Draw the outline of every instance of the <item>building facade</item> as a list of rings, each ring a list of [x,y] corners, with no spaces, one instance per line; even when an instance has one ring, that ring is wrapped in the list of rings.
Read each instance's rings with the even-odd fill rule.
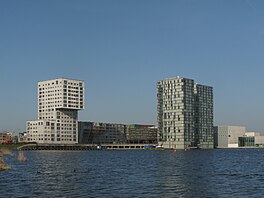
[[[27,132],[20,132],[18,136],[18,142],[21,143],[27,143],[28,141],[28,139],[27,134],[28,136]]]
[[[153,125],[144,125],[134,124],[132,125],[126,125],[126,143],[131,144],[157,144],[157,127],[156,127]]]
[[[196,85],[192,79],[176,77],[158,81],[157,86],[157,110],[158,114],[157,118],[158,126],[158,142],[165,148],[175,148],[184,149],[190,147],[213,148],[213,88],[208,86],[200,85]]]
[[[11,132],[0,132],[0,144],[8,144],[17,143],[18,141],[18,137],[15,133]]]
[[[8,134],[3,132],[4,133],[0,132],[0,144],[5,144],[10,143],[10,139]]]
[[[246,132],[244,136],[238,138],[238,146],[241,147],[264,147],[264,136],[257,132]]]
[[[38,120],[34,121],[27,121],[27,128],[28,140],[29,142],[46,143],[52,143],[71,144],[78,143],[78,111],[84,109],[84,93],[85,89],[84,85],[84,81],[79,80],[75,80],[63,78],[58,78],[58,79],[43,81],[38,82]]]
[[[194,102],[195,110],[194,116],[195,122],[195,144],[200,148],[214,148],[214,140],[213,119],[213,89],[212,87],[198,84],[195,84],[194,91],[195,98]]]
[[[116,144],[125,143],[126,139],[125,134],[126,126],[122,124],[105,123],[93,122],[79,122],[79,143],[84,144],[111,144],[118,143]]]
[[[157,128],[153,125],[140,125],[136,124],[132,125],[120,124],[107,123],[91,122],[79,122],[79,143],[84,144],[141,144],[153,144],[157,143]]]
[[[243,137],[245,135],[246,129],[244,126],[215,126],[214,129],[214,134],[215,148],[235,148],[239,147],[239,137]]]

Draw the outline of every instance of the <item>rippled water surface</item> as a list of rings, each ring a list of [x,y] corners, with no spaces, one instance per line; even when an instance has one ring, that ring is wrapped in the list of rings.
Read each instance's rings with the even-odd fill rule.
[[[0,197],[264,197],[264,149],[218,149],[216,150],[203,150],[181,151],[174,152],[170,151],[150,151],[140,150],[118,151],[25,151],[27,162],[18,162],[15,157],[6,157],[8,165],[12,166],[12,170],[8,171],[0,172]]]

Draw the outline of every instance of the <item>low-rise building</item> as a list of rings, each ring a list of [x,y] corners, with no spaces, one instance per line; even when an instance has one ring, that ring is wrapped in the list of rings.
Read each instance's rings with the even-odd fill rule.
[[[79,143],[82,144],[126,144],[124,143],[133,144],[153,144],[157,143],[157,128],[153,125],[141,125],[135,124],[131,125],[121,124],[106,123],[94,122],[78,122],[78,128],[79,130],[78,135]]]
[[[134,143],[152,144],[157,144],[157,127],[156,127],[153,125],[127,125],[126,135],[127,143],[136,144]]]
[[[34,121],[27,121],[27,140],[28,142],[47,143],[55,142],[55,121],[49,120],[38,120]]]
[[[257,135],[259,136],[255,136],[255,146],[258,147],[264,147],[264,136],[262,135]]]
[[[18,141],[18,136],[12,132],[1,132],[0,135],[0,144],[8,144],[17,143]]]
[[[235,148],[239,147],[239,137],[243,137],[245,135],[246,129],[244,126],[215,126],[214,129],[214,147],[217,148]]]
[[[18,142],[23,143],[27,143],[28,141],[28,139],[27,134],[28,136],[27,132],[20,132],[18,136]]]
[[[1,132],[0,135],[0,144],[8,143],[8,137],[7,133],[5,133]]]
[[[126,139],[125,136],[125,125],[121,124],[104,123],[96,122],[80,122],[78,123],[79,133],[79,143],[84,144],[107,144],[120,143],[124,143]]]
[[[264,136],[257,132],[246,132],[244,136],[240,137],[239,138],[239,147],[264,147]]]

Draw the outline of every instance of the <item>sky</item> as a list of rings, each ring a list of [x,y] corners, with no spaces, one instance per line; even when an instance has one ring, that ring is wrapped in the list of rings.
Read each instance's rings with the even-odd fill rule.
[[[213,86],[214,90],[214,125],[237,125],[246,126],[248,131],[255,131],[264,132],[264,93],[263,89],[264,61],[264,1],[258,0],[124,0],[21,0],[0,0],[0,131],[11,131],[20,132],[25,131],[26,120],[37,120],[37,81],[63,77],[84,80],[86,88],[85,99],[86,105],[85,110],[79,112],[79,120],[100,122],[121,123],[156,124],[157,111],[156,88],[157,81],[167,78],[179,76],[194,79],[197,83]]]

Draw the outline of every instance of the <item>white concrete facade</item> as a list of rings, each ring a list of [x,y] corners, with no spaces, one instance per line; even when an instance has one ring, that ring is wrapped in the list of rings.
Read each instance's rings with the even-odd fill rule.
[[[246,131],[245,136],[250,137],[254,137],[254,143],[255,145],[253,146],[259,146],[263,147],[264,145],[264,135],[259,133],[260,132],[247,132]]]
[[[47,143],[56,143],[69,144],[78,143],[78,110],[84,109],[84,93],[85,89],[84,85],[84,81],[79,80],[75,80],[63,78],[58,78],[58,79],[43,81],[38,82],[38,121],[28,121],[27,124],[28,139],[30,142]]]
[[[258,132],[247,132],[246,131],[245,136],[250,137],[260,136],[260,133]]]
[[[264,136],[262,135],[259,135],[255,136],[255,143],[256,145],[260,145],[264,146]]]
[[[237,138],[244,136],[246,132],[246,127],[242,126],[217,126],[215,127],[214,127],[215,145],[216,148],[237,148],[239,139]]]

